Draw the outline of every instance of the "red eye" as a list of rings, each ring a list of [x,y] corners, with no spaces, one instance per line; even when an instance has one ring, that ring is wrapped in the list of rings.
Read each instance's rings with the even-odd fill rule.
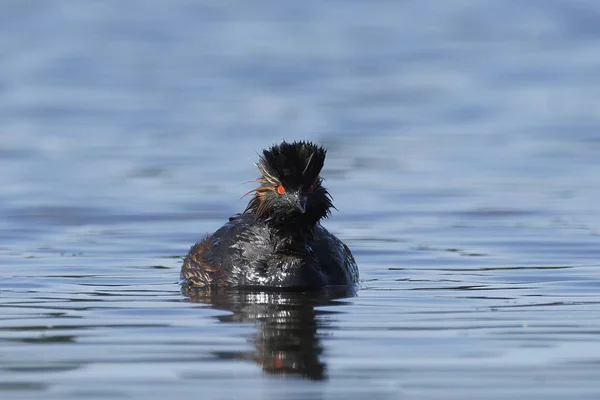
[[[285,193],[286,192],[285,188],[281,185],[280,184],[277,188],[277,191],[280,195]]]

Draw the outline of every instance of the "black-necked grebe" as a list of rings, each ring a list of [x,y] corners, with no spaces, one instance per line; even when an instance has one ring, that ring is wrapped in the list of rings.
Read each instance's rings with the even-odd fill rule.
[[[322,147],[305,141],[289,143],[285,141],[264,151],[257,164],[261,177],[255,181],[261,185],[247,194],[254,194],[244,212],[231,217],[227,224],[192,247],[184,261],[181,271],[182,283],[194,287],[251,287],[274,288],[317,288],[329,285],[346,285],[358,282],[358,268],[350,251],[346,245],[320,225],[319,221],[328,216],[333,205],[329,193],[322,185],[320,174],[327,151]]]

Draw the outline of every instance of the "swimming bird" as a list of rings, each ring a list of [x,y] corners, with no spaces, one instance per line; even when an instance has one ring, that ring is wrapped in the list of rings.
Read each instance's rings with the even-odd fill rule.
[[[306,288],[313,289],[331,285],[350,285],[358,282],[359,275],[357,265],[349,248],[321,225],[320,221],[330,215],[332,200],[320,176],[326,156],[326,149],[311,142],[304,141],[284,142],[263,150],[256,165],[261,175],[256,181],[260,185],[246,194],[252,196],[244,212],[231,217],[225,225],[193,246],[184,260],[181,271],[181,282],[188,287],[210,288],[215,287],[273,288]]]

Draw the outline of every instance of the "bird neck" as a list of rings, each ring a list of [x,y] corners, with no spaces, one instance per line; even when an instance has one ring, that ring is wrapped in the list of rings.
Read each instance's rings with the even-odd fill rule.
[[[305,252],[307,248],[313,240],[313,234],[316,223],[309,223],[303,219],[283,218],[269,218],[263,222],[268,226],[276,245],[276,250],[286,252]]]

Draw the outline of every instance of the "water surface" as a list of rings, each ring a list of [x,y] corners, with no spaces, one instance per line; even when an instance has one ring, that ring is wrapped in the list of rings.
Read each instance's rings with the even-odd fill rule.
[[[0,16],[0,393],[2,399],[155,398],[197,397],[216,399],[400,399],[597,399],[600,392],[600,186],[600,110],[597,100],[600,93],[600,8],[594,1],[422,1],[242,2],[151,1],[57,2],[5,1]],[[361,269],[360,289],[309,293],[238,292],[181,294],[177,281],[182,258],[193,243],[243,209],[258,151],[283,139],[313,139],[330,149],[323,174],[339,211],[323,224],[351,247]]]

